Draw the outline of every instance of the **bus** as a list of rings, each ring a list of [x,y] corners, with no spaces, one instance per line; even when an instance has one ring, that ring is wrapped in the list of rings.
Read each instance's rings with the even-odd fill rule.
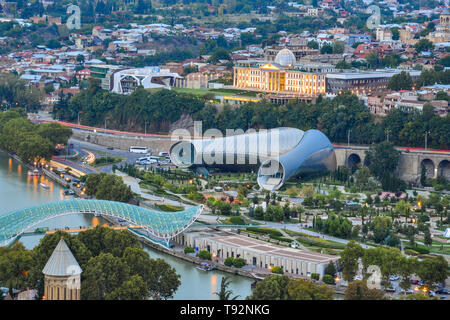
[[[146,147],[135,146],[131,146],[129,149],[129,152],[136,153],[140,153],[147,154],[148,152],[148,148]]]

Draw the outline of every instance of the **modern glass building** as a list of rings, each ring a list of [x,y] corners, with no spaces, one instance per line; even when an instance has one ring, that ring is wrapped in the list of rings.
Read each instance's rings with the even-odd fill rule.
[[[260,187],[266,190],[277,190],[290,178],[300,174],[321,171],[334,171],[336,167],[336,160],[332,144],[324,134],[317,130],[309,130],[305,132],[294,128],[276,128],[269,130],[263,130],[230,135],[219,138],[209,138],[185,140],[179,141],[173,144],[170,150],[170,156],[173,163],[180,167],[204,166],[222,168],[226,170],[257,170],[258,174],[257,180]]]

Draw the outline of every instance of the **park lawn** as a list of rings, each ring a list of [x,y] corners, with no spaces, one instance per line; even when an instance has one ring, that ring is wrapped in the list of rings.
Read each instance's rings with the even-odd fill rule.
[[[176,206],[168,204],[154,204],[156,207],[163,211],[168,212],[172,212],[183,211],[185,208],[181,206]]]
[[[127,159],[124,157],[113,156],[110,156],[106,157],[96,158],[94,162],[89,166],[93,167],[100,167],[108,165],[115,164],[125,161]]]
[[[210,93],[219,96],[237,95],[241,96],[252,97],[256,97],[256,96],[258,92],[254,91],[249,91],[234,89],[201,89],[181,88],[171,88],[177,92],[186,93],[198,96],[203,96]]]

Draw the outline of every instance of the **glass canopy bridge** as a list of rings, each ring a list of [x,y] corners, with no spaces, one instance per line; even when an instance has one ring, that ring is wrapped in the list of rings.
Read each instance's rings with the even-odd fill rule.
[[[46,203],[14,211],[0,217],[0,246],[5,246],[11,243],[25,232],[48,220],[60,216],[79,213],[84,213],[107,216],[124,220],[132,225],[139,225],[151,235],[159,243],[164,242],[168,246],[171,239],[188,228],[200,215],[203,210],[203,206],[196,206],[183,211],[173,212],[164,212],[151,210],[141,207],[124,203],[104,200],[89,200],[73,199]]]

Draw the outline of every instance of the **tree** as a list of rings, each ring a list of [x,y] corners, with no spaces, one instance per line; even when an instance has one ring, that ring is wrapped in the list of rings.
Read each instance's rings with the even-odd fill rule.
[[[395,40],[399,40],[400,36],[399,33],[399,29],[396,27],[392,28],[391,29],[392,35],[392,39]]]
[[[116,257],[109,253],[100,253],[99,255],[90,259],[83,271],[83,280],[81,283],[81,298],[84,300],[103,300],[110,296],[114,291],[121,287],[123,283],[129,280],[130,276],[130,270],[127,264],[123,262],[120,258]],[[120,292],[117,292],[113,295],[117,296]],[[122,296],[120,297],[123,299],[126,297]]]
[[[152,298],[157,300],[162,299],[166,300],[173,297],[178,288],[181,284],[180,278],[181,276],[177,274],[175,268],[171,267],[167,262],[162,259],[158,258],[159,259],[151,259],[150,267],[151,273],[148,282],[150,294]]]
[[[355,280],[357,281],[350,282],[345,292],[345,300],[385,300],[384,293],[382,290],[376,289],[369,289],[365,280]]]
[[[61,43],[57,40],[55,39],[51,39],[45,43],[46,47],[50,48],[51,49],[57,49],[62,47]]]
[[[271,275],[266,277],[261,281],[258,282],[253,290],[252,294],[245,299],[247,300],[287,300],[288,298],[287,287],[290,280],[287,276],[281,275]]]
[[[219,292],[215,292],[215,293],[219,298],[219,300],[236,300],[239,296],[240,295],[235,296],[232,298],[230,298],[233,293],[233,291],[229,289],[228,288],[231,283],[231,281],[229,277],[223,276],[221,280],[221,288]]]
[[[428,51],[433,49],[434,47],[433,43],[427,39],[422,39],[418,41],[414,46],[417,52]]]
[[[432,239],[431,234],[429,229],[426,229],[426,230],[424,234],[424,244],[429,247],[432,245]]]
[[[223,48],[217,48],[213,53],[209,60],[207,61],[214,63],[220,62],[218,61],[220,60],[229,60],[230,58],[229,54],[227,50]]]
[[[344,51],[345,47],[345,43],[341,41],[338,41],[334,42],[332,50],[333,52],[333,54],[342,54]]]
[[[320,50],[320,53],[323,54],[332,54],[333,52],[333,46],[330,44],[326,43],[324,44],[323,44]]]
[[[399,151],[395,150],[393,143],[386,141],[376,144],[372,145],[366,153],[366,162],[368,166],[371,171],[377,178],[382,179],[386,174],[393,175],[397,167],[400,155]]]
[[[146,284],[142,278],[138,275],[133,275],[130,279],[124,282],[121,286],[105,296],[105,300],[147,300],[149,296],[149,292]]]
[[[225,265],[229,267],[233,266],[234,258],[232,257],[228,257],[224,262]]]
[[[418,263],[418,267],[416,273],[420,277],[424,283],[428,288],[432,288],[434,283],[444,283],[448,275],[448,262],[441,256],[439,255],[432,258],[424,259]]]
[[[240,268],[246,265],[246,263],[245,259],[241,258],[237,258],[233,260],[233,266],[237,268]]]
[[[378,53],[374,52],[371,52],[367,54],[365,60],[366,58],[367,63],[369,67],[374,69],[378,67],[380,63],[380,61]]]
[[[123,182],[122,178],[113,174],[97,173],[99,174],[89,174],[86,180],[86,193],[89,195],[95,195],[96,199],[124,202],[129,202],[133,198],[133,194],[130,187]]]
[[[200,259],[207,260],[211,260],[211,253],[209,251],[205,250],[201,250],[198,255]]]
[[[35,134],[25,136],[23,140],[20,144],[17,150],[17,154],[23,161],[27,162],[39,161],[42,159],[50,160],[53,153],[54,148],[50,140],[43,138]]]
[[[404,260],[398,265],[400,266],[399,273],[401,277],[400,287],[405,290],[407,290],[411,287],[410,277],[415,271],[416,270],[418,261],[414,258],[408,258],[404,256],[400,259]]]
[[[316,41],[312,40],[308,42],[307,45],[309,48],[314,49],[319,49],[319,43]]]
[[[186,248],[185,246],[184,253],[186,254],[190,253],[194,253],[195,252],[194,248],[190,247],[192,246],[187,246]]]
[[[358,260],[362,257],[364,252],[362,247],[353,240],[348,242],[345,248],[342,252],[339,262],[343,264],[343,269],[342,273],[344,280],[351,282],[356,274],[356,271],[358,267]]]
[[[386,88],[397,91],[402,90],[411,90],[413,83],[412,79],[409,73],[405,71],[402,71],[402,72],[393,76],[392,77],[389,81]]]
[[[96,256],[103,252],[112,254],[117,257],[122,257],[127,248],[140,248],[139,241],[132,234],[126,231],[118,231],[100,226],[96,226],[95,228],[79,233],[77,237],[88,249],[93,254],[91,255]]]
[[[291,300],[333,300],[334,296],[334,290],[330,287],[324,284],[319,285],[307,280],[301,279],[297,279],[299,280],[290,281],[287,287],[288,299]]]
[[[69,139],[72,134],[72,129],[55,122],[48,122],[50,123],[45,123],[39,126],[37,132],[41,137],[50,140],[54,146],[61,144],[66,145]]]
[[[22,243],[17,242],[9,247],[0,247],[0,285],[4,287],[12,287],[19,290],[26,289],[31,282],[29,272],[32,267],[32,251],[26,250]]]

